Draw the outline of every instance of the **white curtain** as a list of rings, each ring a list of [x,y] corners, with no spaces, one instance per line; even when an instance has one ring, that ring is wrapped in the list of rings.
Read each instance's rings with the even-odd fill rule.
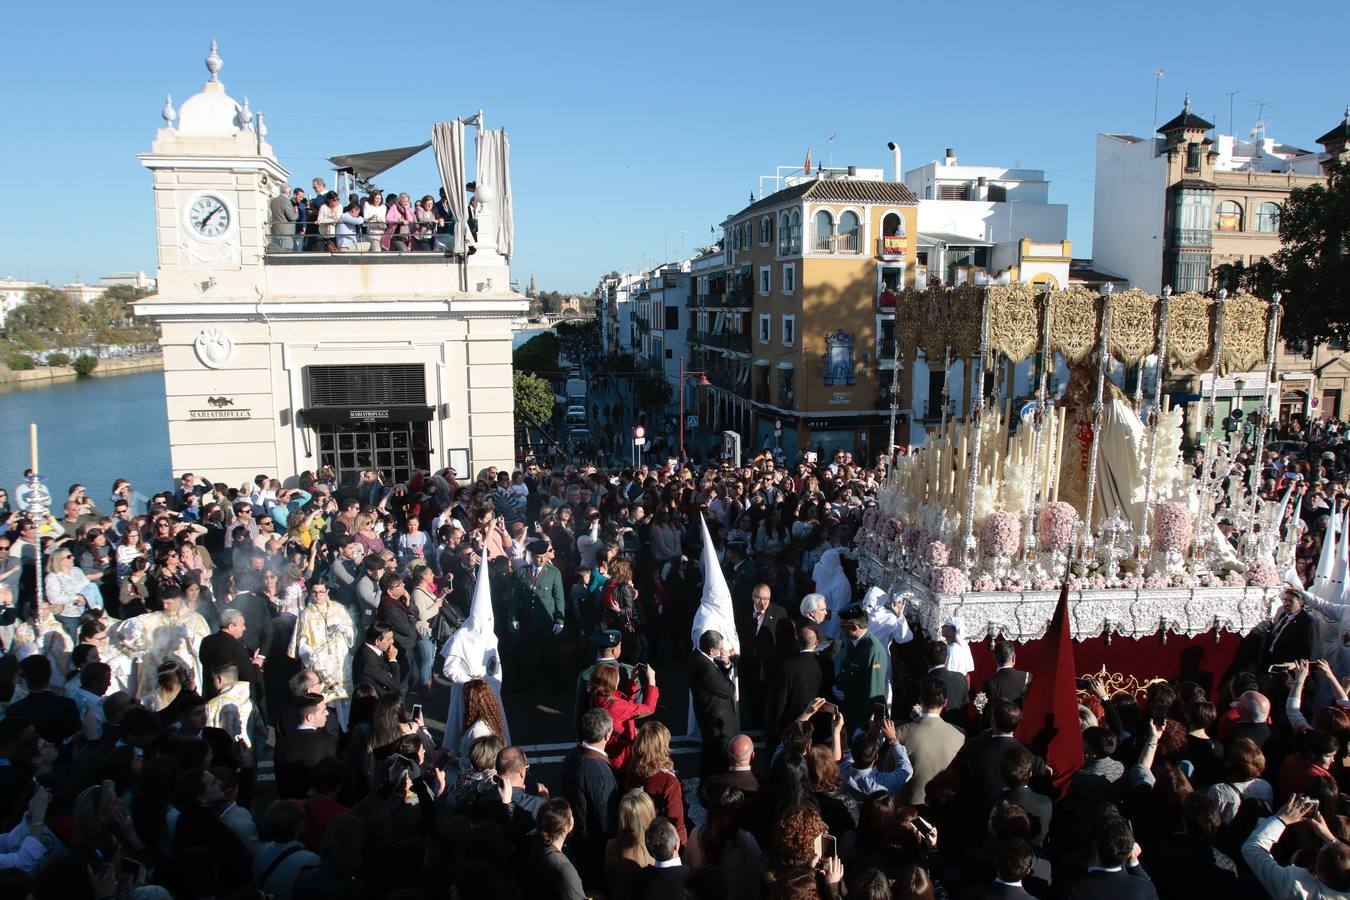
[[[440,175],[450,209],[454,217],[452,252],[459,256],[467,253],[468,231],[468,208],[464,154],[464,123],[456,118],[451,122],[439,122],[434,125],[432,142]]]
[[[509,259],[512,255],[514,234],[511,189],[509,166],[509,140],[504,129],[479,130],[477,141],[477,163],[476,184],[490,188],[490,196],[495,198],[496,229],[493,235],[482,235],[480,220],[480,239],[485,244],[494,239],[497,252]]]

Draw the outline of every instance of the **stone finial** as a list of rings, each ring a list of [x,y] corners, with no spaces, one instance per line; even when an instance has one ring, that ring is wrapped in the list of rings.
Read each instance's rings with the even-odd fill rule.
[[[210,46],[210,53],[204,62],[210,74],[209,82],[219,82],[219,72],[223,66],[223,62],[217,52],[217,42],[213,39]]]
[[[161,114],[167,128],[173,128],[177,115],[174,108],[171,94],[166,96],[166,100]]]
[[[1184,97],[1184,112],[1189,113],[1191,110],[1191,100],[1188,92]]]
[[[243,130],[253,130],[253,115],[250,108],[248,97],[246,95],[238,113],[238,125]]]
[[[1345,108],[1344,121],[1347,126],[1350,126],[1350,103]]]

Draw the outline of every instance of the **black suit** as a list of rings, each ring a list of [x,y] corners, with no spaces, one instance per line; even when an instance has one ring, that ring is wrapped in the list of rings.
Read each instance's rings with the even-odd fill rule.
[[[22,699],[14,702],[7,708],[6,717],[12,720],[23,719],[32,723],[39,736],[50,743],[59,745],[80,731],[82,722],[75,700],[46,690],[40,690],[29,694]]]
[[[967,811],[982,822],[989,809],[1003,795],[1005,788],[1002,777],[1002,766],[1005,758],[1015,747],[1026,747],[1021,742],[1010,736],[1003,736],[986,733],[967,740],[952,763],[965,777],[964,782],[968,791],[967,796],[972,802]],[[1035,757],[1035,773],[1040,774],[1045,771],[1044,764],[1040,757]]]
[[[1158,895],[1154,886],[1141,866],[1126,866],[1122,872],[1091,871],[1070,883],[1065,896],[1070,900],[1157,900]]]
[[[994,882],[972,887],[963,894],[964,900],[1034,900],[1034,896],[1020,886],[1012,886]]]
[[[1051,824],[1053,804],[1051,799],[1024,786],[1006,791],[1002,797],[1022,807],[1035,819],[1039,821],[1039,830],[1029,841],[1037,849],[1043,845]]]
[[[369,645],[363,644],[357,650],[353,662],[352,678],[354,686],[366,683],[373,685],[382,694],[399,693],[399,675],[397,663],[371,649]]]
[[[242,592],[227,600],[217,601],[216,605],[221,612],[232,609],[238,611],[244,616],[245,628],[241,641],[250,653],[261,649],[265,655],[271,647],[271,635],[273,628],[273,614],[268,601],[263,595],[250,592]]]
[[[1010,700],[1021,706],[1028,690],[1028,673],[1009,667],[1000,669],[984,682],[983,690],[989,700],[985,710],[991,710],[996,703],[1004,699]]]
[[[648,866],[640,870],[633,883],[632,894],[634,900],[686,900],[685,884],[689,870],[685,865],[679,865],[665,868],[659,868]]]
[[[212,675],[220,666],[234,665],[238,668],[239,680],[249,682],[256,694],[261,682],[261,670],[252,662],[252,655],[241,641],[224,631],[219,631],[204,637],[200,645],[199,658],[202,666],[205,698],[209,699],[215,696],[217,692],[214,686]]]
[[[283,737],[278,745],[275,757],[275,767],[278,796],[284,799],[299,799],[308,796],[311,770],[321,760],[329,756],[335,756],[337,751],[337,740],[326,731],[311,729],[299,729]]]
[[[946,685],[948,702],[941,716],[944,720],[959,727],[965,728],[967,724],[965,712],[969,699],[969,693],[966,676],[952,671],[943,666],[938,666],[927,672],[927,677],[932,677],[942,681]]]
[[[1267,667],[1274,664],[1313,659],[1316,646],[1316,629],[1310,612],[1306,609],[1301,609],[1294,616],[1282,615],[1263,642],[1262,666]]]
[[[725,750],[726,742],[739,731],[735,688],[729,676],[704,653],[695,649],[687,665],[688,681],[695,719],[702,737],[701,776],[706,777],[726,769]]]
[[[764,712],[769,676],[778,653],[778,628],[787,621],[787,613],[781,606],[771,603],[765,611],[762,623],[757,628],[753,610],[741,625],[740,642],[742,654],[739,666],[742,717],[749,723],[752,718],[757,721]]]
[[[766,725],[772,734],[778,736],[802,713],[813,699],[822,695],[822,671],[815,652],[799,651],[791,656],[784,658],[772,670],[766,714]]]

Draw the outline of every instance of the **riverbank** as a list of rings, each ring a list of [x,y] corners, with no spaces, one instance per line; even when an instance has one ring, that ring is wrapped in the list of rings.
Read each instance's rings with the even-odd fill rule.
[[[34,369],[15,371],[0,366],[0,389],[38,387],[75,380],[78,376],[71,366],[40,366]],[[161,354],[138,358],[101,360],[92,374],[94,378],[163,369],[163,360]]]

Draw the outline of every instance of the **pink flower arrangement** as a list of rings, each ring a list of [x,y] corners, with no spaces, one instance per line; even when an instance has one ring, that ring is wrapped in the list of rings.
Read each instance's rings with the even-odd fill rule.
[[[1161,590],[1171,588],[1171,580],[1169,576],[1164,573],[1156,572],[1146,578],[1144,584],[1144,588],[1150,590]]]
[[[944,566],[936,569],[933,573],[931,583],[933,590],[940,594],[957,594],[964,593],[968,587],[968,581],[966,575],[959,569],[948,566]]]
[[[1072,505],[1063,501],[1055,501],[1045,505],[1041,512],[1039,520],[1039,542],[1042,549],[1062,551],[1067,549],[1073,537],[1074,529],[1078,521],[1078,514]]]
[[[891,517],[886,519],[882,527],[882,536],[887,540],[893,540],[899,535],[899,523],[895,518]]]
[[[1023,591],[1024,587],[1022,583],[1014,578],[1009,577],[1004,579],[999,586],[999,590],[1010,592],[1019,592]]]
[[[1153,524],[1153,540],[1157,547],[1164,551],[1183,551],[1191,545],[1193,537],[1193,521],[1190,511],[1184,504],[1177,502],[1169,502],[1159,505],[1156,509]]]
[[[922,557],[931,567],[940,568],[947,566],[950,558],[950,551],[948,545],[939,540],[931,539],[922,545]]]
[[[920,530],[914,526],[910,526],[905,529],[902,536],[902,542],[907,549],[912,550],[918,547],[922,536]]]
[[[1259,559],[1249,565],[1246,575],[1246,584],[1253,587],[1264,588],[1276,587],[1280,582],[1280,575],[1274,564],[1264,559]]]
[[[997,589],[994,578],[990,575],[986,573],[980,575],[974,582],[971,588],[972,591],[977,593],[992,592]]]
[[[1098,574],[1093,574],[1086,579],[1085,584],[1085,589],[1092,590],[1103,590],[1107,588],[1107,582],[1105,576]]]
[[[1241,588],[1246,586],[1246,574],[1235,571],[1231,571],[1224,576],[1224,586],[1230,587]]]
[[[1054,578],[1046,576],[1042,576],[1034,579],[1032,584],[1032,588],[1037,591],[1052,591],[1059,589],[1059,584]]]
[[[1019,517],[1008,511],[999,510],[992,513],[986,518],[981,530],[980,541],[985,556],[1006,557],[1011,556],[1019,552],[1021,541],[1021,523]]]
[[[1121,586],[1126,589],[1135,590],[1142,589],[1145,585],[1145,578],[1141,575],[1137,573],[1131,573],[1124,576],[1121,581]]]

